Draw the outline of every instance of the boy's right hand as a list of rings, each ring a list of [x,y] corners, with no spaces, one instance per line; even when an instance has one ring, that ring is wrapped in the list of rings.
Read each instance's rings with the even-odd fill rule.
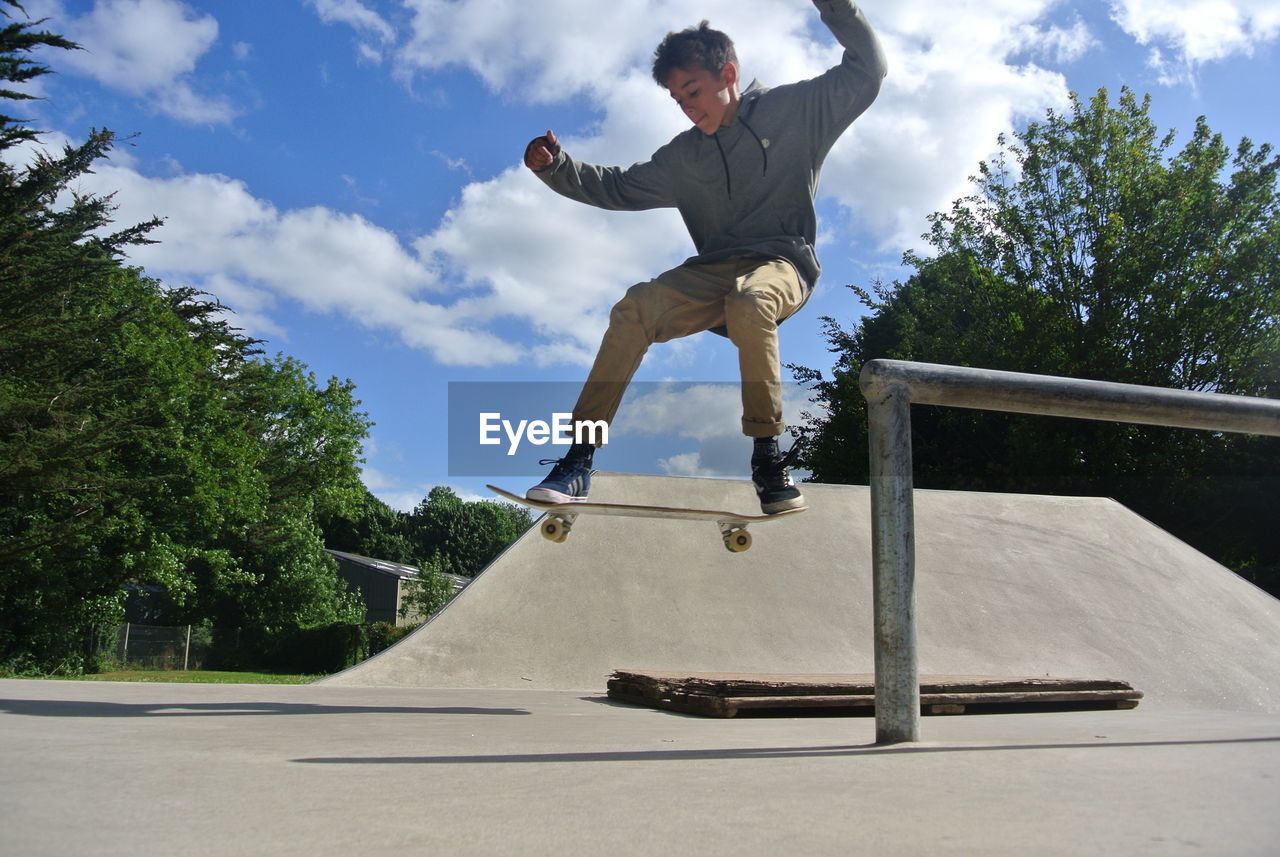
[[[525,150],[524,161],[525,166],[535,172],[539,172],[551,165],[555,160],[561,149],[560,145],[553,131],[548,130],[546,135],[537,137],[529,143]]]

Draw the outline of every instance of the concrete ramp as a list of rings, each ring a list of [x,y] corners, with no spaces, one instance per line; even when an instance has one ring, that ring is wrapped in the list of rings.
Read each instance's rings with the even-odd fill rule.
[[[613,669],[753,673],[867,673],[872,671],[870,495],[866,487],[805,484],[809,512],[753,527],[754,547],[742,554],[727,552],[713,523],[581,516],[566,544],[550,544],[534,527],[492,563],[445,610],[393,648],[324,682],[338,685],[603,690]],[[1144,707],[1166,703],[1227,710],[1280,711],[1280,602],[1117,503],[1108,499],[922,491],[915,495],[920,672],[930,674],[1117,678],[1145,692]],[[600,473],[593,482],[593,501],[668,504],[751,511],[756,499],[748,482]]]

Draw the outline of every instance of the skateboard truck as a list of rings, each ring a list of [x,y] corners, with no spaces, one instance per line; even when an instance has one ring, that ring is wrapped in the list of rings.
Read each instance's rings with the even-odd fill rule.
[[[572,513],[553,513],[547,512],[540,528],[543,538],[554,543],[564,543],[568,538],[577,515]],[[738,521],[717,521],[726,550],[737,553],[748,550],[752,543],[752,537],[745,525]]]

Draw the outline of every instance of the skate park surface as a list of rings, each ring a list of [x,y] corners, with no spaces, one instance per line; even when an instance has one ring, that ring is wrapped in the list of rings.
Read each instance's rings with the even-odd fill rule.
[[[1137,709],[925,717],[919,743],[876,746],[874,719],[847,716],[703,718],[614,703],[604,695],[612,669],[809,673],[872,672],[869,499],[866,487],[805,485],[808,513],[753,528],[754,546],[742,555],[727,552],[713,523],[581,517],[564,545],[527,532],[424,628],[367,663],[310,686],[130,684],[0,680],[0,855],[505,853],[580,854],[1276,854],[1280,825],[1280,603],[1109,499],[916,492],[918,626],[922,674],[1122,678],[1146,694]],[[603,502],[667,502],[750,511],[750,483],[602,474],[592,496]]]

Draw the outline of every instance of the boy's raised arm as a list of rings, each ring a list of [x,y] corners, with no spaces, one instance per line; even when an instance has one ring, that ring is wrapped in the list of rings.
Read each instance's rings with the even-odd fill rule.
[[[676,205],[664,170],[651,161],[634,164],[627,168],[599,166],[576,161],[563,151],[553,131],[535,138],[526,146],[523,163],[547,185],[558,193],[576,201],[611,210],[643,210]]]
[[[841,63],[803,85],[809,87],[811,132],[828,147],[860,115],[873,103],[878,96],[887,67],[883,51],[865,15],[851,0],[812,0],[822,20],[845,50]]]
[[[877,80],[883,78],[887,70],[886,60],[878,40],[861,9],[850,0],[812,0],[823,22],[846,50],[844,63]]]

